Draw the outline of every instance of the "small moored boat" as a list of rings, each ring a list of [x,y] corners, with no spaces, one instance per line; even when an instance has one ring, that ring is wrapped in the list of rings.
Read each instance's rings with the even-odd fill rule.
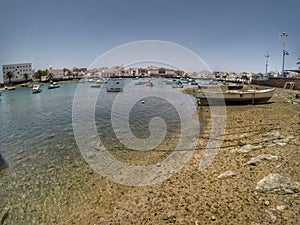
[[[153,82],[151,82],[150,80],[144,84],[146,84],[146,86],[152,86],[150,87],[154,86]]]
[[[61,87],[59,86],[61,85],[57,85],[55,82],[51,84],[48,86],[48,89],[53,89]]]
[[[100,88],[102,86],[100,84],[94,83],[96,84],[91,84],[90,87],[93,88]]]
[[[106,84],[107,92],[119,92],[123,91],[123,86],[122,82],[123,83],[121,79],[115,80],[117,79],[112,79],[108,80]]]
[[[33,85],[32,90],[33,95],[34,93],[38,93],[42,91],[41,90],[40,85],[36,84],[38,85]]]

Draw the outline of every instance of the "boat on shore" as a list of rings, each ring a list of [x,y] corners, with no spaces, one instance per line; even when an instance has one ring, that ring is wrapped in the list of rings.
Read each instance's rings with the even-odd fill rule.
[[[211,92],[213,91],[197,92],[195,93],[195,97],[197,98],[200,105],[208,105],[213,104],[213,105],[225,103],[226,104],[262,104],[267,102],[273,95],[275,91],[275,88],[271,88],[273,89],[253,90],[242,91],[236,90],[229,90],[225,92]]]
[[[32,90],[32,92],[33,94],[41,92],[41,90],[40,85],[36,84],[37,85],[33,85]]]
[[[4,89],[9,91],[14,90],[17,88],[13,86],[9,87],[5,86]]]
[[[231,85],[229,85],[227,86],[228,90],[239,90],[243,89],[243,85],[233,84]]]

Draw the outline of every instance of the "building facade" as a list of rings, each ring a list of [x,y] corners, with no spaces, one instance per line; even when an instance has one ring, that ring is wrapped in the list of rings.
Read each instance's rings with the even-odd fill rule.
[[[11,82],[21,82],[26,81],[26,77],[28,81],[32,79],[33,72],[32,69],[32,64],[30,63],[20,63],[18,64],[10,64],[2,65],[3,79],[4,83],[9,83],[9,78],[7,77],[7,73],[10,72],[12,73],[11,80]],[[28,74],[28,76],[27,76],[23,74]]]
[[[50,67],[48,71],[48,72],[52,74],[52,78],[57,79],[63,79],[65,75],[65,73],[63,69],[55,69],[51,67]]]

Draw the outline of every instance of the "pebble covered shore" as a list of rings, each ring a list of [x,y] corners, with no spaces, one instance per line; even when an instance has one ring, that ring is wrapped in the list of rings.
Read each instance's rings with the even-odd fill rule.
[[[151,186],[139,187],[125,186],[111,182],[93,171],[84,161],[72,161],[70,155],[70,163],[62,168],[56,165],[51,166],[44,175],[51,190],[44,194],[38,189],[30,189],[31,180],[29,176],[24,178],[23,185],[12,187],[11,192],[16,188],[19,196],[18,205],[13,204],[10,200],[11,193],[1,204],[0,213],[1,224],[79,224],[84,225],[149,224],[189,224],[193,225],[214,224],[246,224],[250,225],[283,224],[300,225],[300,146],[300,125],[299,106],[294,96],[300,92],[278,89],[268,104],[235,106],[227,106],[226,130],[220,151],[211,164],[203,171],[199,172],[199,163],[210,135],[210,108],[202,105],[199,111],[200,118],[206,118],[206,125],[199,140],[199,145],[192,158],[182,170],[165,181]]]

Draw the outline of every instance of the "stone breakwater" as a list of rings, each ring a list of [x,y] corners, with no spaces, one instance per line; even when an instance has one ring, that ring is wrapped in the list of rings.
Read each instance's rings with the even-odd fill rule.
[[[254,84],[266,86],[276,87],[281,88],[283,88],[286,82],[293,82],[294,84],[294,90],[300,90],[300,79],[292,78],[270,78],[267,80],[254,80],[250,83]]]

